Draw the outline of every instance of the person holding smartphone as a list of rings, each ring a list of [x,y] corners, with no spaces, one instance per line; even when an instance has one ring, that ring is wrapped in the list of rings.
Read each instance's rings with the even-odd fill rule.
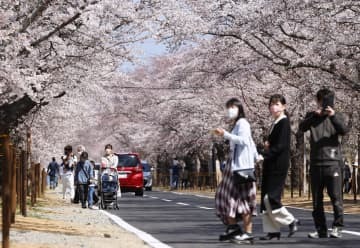
[[[343,211],[342,188],[342,179],[343,159],[339,137],[345,135],[349,130],[345,123],[345,119],[343,115],[335,111],[334,104],[335,93],[325,88],[318,91],[316,95],[316,99],[318,108],[314,111],[307,113],[305,119],[301,122],[299,127],[302,132],[311,131],[311,138],[310,143],[311,147],[310,158],[310,169],[313,204],[313,215],[316,231],[308,235],[309,238],[328,238],[328,231],[324,210],[323,193],[325,187],[333,205],[334,216],[333,227],[329,237],[338,238],[342,237],[341,230],[343,226]]]

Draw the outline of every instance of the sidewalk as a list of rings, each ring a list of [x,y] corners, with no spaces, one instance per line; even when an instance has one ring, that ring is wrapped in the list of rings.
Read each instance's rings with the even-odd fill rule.
[[[33,208],[28,209],[28,217],[16,216],[16,223],[11,229],[10,239],[12,248],[85,248],[96,248],[100,247],[105,248],[148,248],[149,246],[145,245],[143,241],[133,234],[126,231],[111,221],[111,220],[98,210],[81,209],[80,205],[76,205],[70,204],[69,200],[63,200],[59,190],[52,191],[48,190],[45,198],[40,198],[36,206]]]

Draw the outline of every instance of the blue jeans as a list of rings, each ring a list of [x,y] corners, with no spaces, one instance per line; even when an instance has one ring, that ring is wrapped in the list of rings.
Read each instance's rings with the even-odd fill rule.
[[[91,185],[90,187],[89,185],[88,196],[88,205],[91,206],[93,205],[94,201],[93,202],[93,197],[95,190],[95,186]]]
[[[173,175],[172,178],[172,186],[175,190],[176,189],[178,188],[179,176],[177,175]]]
[[[50,176],[50,189],[55,189],[56,185],[56,176]]]

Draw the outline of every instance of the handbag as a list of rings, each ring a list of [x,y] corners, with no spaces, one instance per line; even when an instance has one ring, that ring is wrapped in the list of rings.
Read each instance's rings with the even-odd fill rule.
[[[256,175],[255,168],[252,168],[248,169],[241,169],[233,171],[233,180],[236,185],[243,184],[254,182],[256,181]],[[233,161],[235,162],[237,147],[236,143],[235,145]]]

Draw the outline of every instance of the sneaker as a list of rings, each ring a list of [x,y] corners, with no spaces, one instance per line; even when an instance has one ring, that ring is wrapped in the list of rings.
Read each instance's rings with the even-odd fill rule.
[[[328,238],[328,237],[327,233],[323,233],[319,234],[316,230],[316,232],[313,232],[308,234],[308,238],[312,239],[327,238]]]
[[[333,238],[341,238],[342,236],[342,228],[340,227],[336,227],[334,226],[330,234],[330,237]]]
[[[245,233],[241,235],[237,235],[232,238],[231,241],[238,244],[250,243],[253,242],[254,238],[251,234]]]
[[[92,210],[98,210],[100,209],[96,206],[89,206],[88,208]]]

